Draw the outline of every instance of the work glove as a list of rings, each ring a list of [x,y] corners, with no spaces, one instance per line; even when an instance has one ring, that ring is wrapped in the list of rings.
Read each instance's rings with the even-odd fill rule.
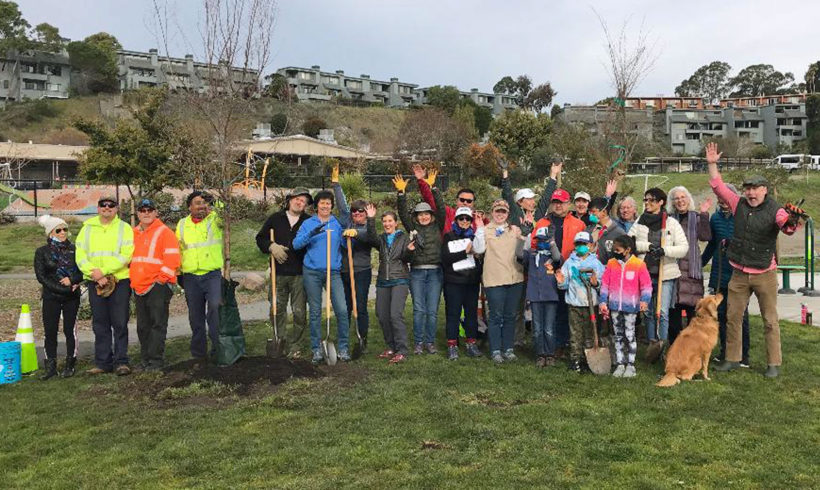
[[[787,220],[786,225],[792,227],[796,227],[799,223],[800,218],[807,220],[808,216],[803,209],[791,203],[787,203],[784,207],[788,214],[789,215]]]
[[[311,238],[316,236],[322,233],[323,232],[326,225],[326,223],[322,223],[311,231],[310,236]]]
[[[651,244],[649,248],[649,254],[654,257],[654,258],[659,259],[665,256],[665,252],[663,248],[659,246],[652,244]]]
[[[723,252],[725,252],[729,247],[731,243],[731,239],[727,238],[720,240],[720,247]]]
[[[103,286],[96,285],[96,291],[98,296],[105,298],[110,296],[114,291],[116,287],[117,279],[113,274],[109,274],[105,276],[107,280],[106,284]]]
[[[358,235],[358,230],[354,229],[346,229],[343,233],[343,237],[348,238],[356,238]]]
[[[286,261],[288,257],[287,252],[289,248],[274,242],[270,245],[269,249],[271,256],[275,259],[277,263],[282,264]]]
[[[337,164],[335,165],[334,165],[331,171],[331,183],[338,183],[339,181],[339,165]]]
[[[404,179],[401,175],[397,175],[392,179],[395,189],[400,193],[404,193],[407,187],[408,181]]]
[[[427,173],[427,178],[424,179],[431,188],[434,187],[438,172],[437,170],[433,169],[429,169]]]

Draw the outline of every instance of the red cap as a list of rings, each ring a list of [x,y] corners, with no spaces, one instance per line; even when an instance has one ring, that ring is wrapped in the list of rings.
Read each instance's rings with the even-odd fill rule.
[[[570,196],[569,192],[563,189],[558,189],[553,192],[551,197],[551,201],[559,201],[563,203],[568,203],[570,200]]]

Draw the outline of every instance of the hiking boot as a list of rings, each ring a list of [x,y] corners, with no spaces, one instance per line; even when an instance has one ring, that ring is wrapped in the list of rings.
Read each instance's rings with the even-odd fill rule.
[[[623,377],[623,376],[625,372],[626,366],[625,366],[621,364],[617,366],[615,370],[612,374],[615,377]]]
[[[448,346],[447,353],[447,359],[452,361],[457,360],[459,356],[458,351],[458,347],[456,346]]]
[[[56,359],[45,359],[45,372],[39,378],[44,381],[56,376],[57,376],[57,363]]]
[[[76,357],[67,357],[64,367],[61,374],[62,378],[68,378],[74,376],[76,367]]]
[[[504,358],[502,356],[501,351],[493,351],[491,354],[491,360],[497,364],[501,364],[504,362]]]
[[[406,360],[406,356],[403,354],[399,353],[397,354],[396,354],[390,359],[389,364],[395,364],[403,362]]]
[[[427,351],[430,354],[437,354],[437,349],[434,343],[429,343],[426,345]]]
[[[740,362],[726,361],[724,363],[719,365],[714,368],[715,371],[722,372],[727,372],[732,371],[740,367]]]
[[[129,366],[127,365],[119,365],[115,370],[115,374],[118,376],[125,376],[131,374],[131,370]]]
[[[319,349],[313,351],[313,355],[311,361],[313,365],[317,365],[321,364],[324,360],[323,352]]]
[[[377,356],[377,357],[381,359],[391,359],[394,355],[394,351],[390,350],[391,349],[387,349]]]
[[[481,357],[482,357],[482,354],[478,348],[475,342],[471,343],[468,343],[466,347],[466,352],[468,357],[476,358]]]
[[[569,364],[569,370],[573,371],[580,374],[582,370],[581,362],[576,360],[577,361],[571,361]]]
[[[538,356],[535,363],[536,367],[540,368],[544,368],[546,365],[546,357],[544,356]]]
[[[774,365],[768,365],[766,372],[764,374],[765,377],[770,378],[775,378],[779,375],[779,371],[778,366]]]
[[[414,355],[419,355],[423,354],[424,350],[424,346],[423,343],[416,343],[413,351]]]
[[[513,349],[508,349],[504,352],[503,356],[506,361],[516,361],[517,357],[514,353]]]
[[[348,351],[349,350],[340,350],[338,354],[338,360],[342,361],[343,362],[349,362],[351,359],[350,355]]]
[[[104,369],[101,368],[96,366],[92,368],[87,370],[85,374],[94,375],[109,373],[113,371]]]
[[[636,370],[634,366],[635,365],[630,364],[628,365],[627,365],[623,374],[624,379],[625,378],[632,378],[636,376]]]

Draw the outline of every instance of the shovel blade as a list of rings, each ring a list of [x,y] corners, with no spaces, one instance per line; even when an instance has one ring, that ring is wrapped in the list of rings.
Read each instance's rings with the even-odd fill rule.
[[[325,360],[328,366],[332,366],[336,365],[337,361],[337,354],[335,346],[332,342],[328,341],[323,341],[323,348]]]
[[[591,371],[597,375],[606,375],[610,374],[611,364],[611,356],[608,348],[602,347],[592,348],[584,349],[587,363]]]
[[[358,359],[362,356],[363,352],[363,343],[360,339],[359,342],[354,345],[352,353],[352,358],[354,359]]]
[[[266,353],[268,357],[277,358],[283,357],[285,354],[285,339],[267,339],[266,348]]]

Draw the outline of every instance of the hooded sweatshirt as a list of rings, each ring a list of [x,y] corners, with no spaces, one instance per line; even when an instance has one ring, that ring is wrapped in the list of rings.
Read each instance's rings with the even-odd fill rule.
[[[580,269],[592,269],[600,282],[605,269],[598,259],[593,253],[589,253],[586,257],[580,257],[574,250],[561,268],[564,277],[564,281],[558,284],[558,287],[567,291],[565,299],[568,305],[579,307],[585,307],[589,306],[586,288],[585,284],[581,280]],[[597,294],[594,286],[591,291],[592,293],[592,305],[597,305]]]

